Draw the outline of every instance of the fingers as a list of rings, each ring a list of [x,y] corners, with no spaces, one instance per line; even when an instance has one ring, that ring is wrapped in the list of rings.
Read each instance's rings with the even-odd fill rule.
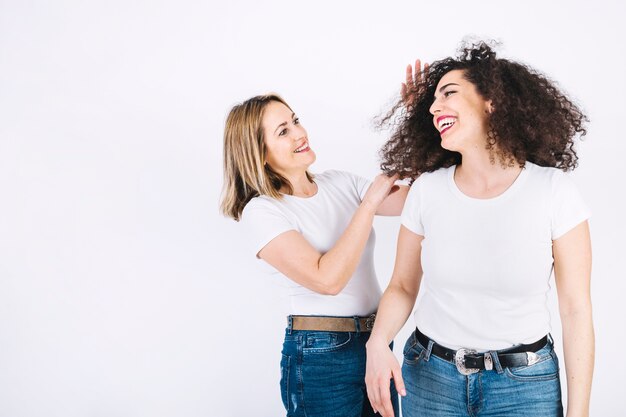
[[[374,412],[381,414],[384,417],[393,417],[394,415],[389,386],[390,381],[389,378],[377,378],[376,380],[366,385],[368,398]]]
[[[416,84],[418,80],[419,80],[421,71],[421,61],[420,59],[416,59],[414,69],[415,69],[414,78]]]
[[[413,79],[413,85],[415,86],[421,82],[423,77],[428,71],[429,67],[429,63],[424,63],[422,69],[422,64],[420,59],[416,59],[414,69],[415,69]]]
[[[404,391],[404,387],[401,375],[401,368],[391,349],[387,346],[386,342],[379,345],[376,344],[368,345],[366,374],[365,379],[368,397],[374,411],[381,414],[384,417],[394,417],[393,404],[391,400],[391,380],[396,378],[400,379]]]
[[[401,96],[403,101],[408,108],[414,100],[411,95],[419,85],[421,81],[421,59],[416,59],[413,67],[409,64],[406,68],[405,76],[406,82],[402,84],[401,89]]]
[[[406,68],[406,75],[405,73],[406,83],[407,87],[410,88],[414,85],[414,80],[413,69],[409,63]]]
[[[401,96],[403,101],[406,101],[408,92],[407,89],[407,87],[405,83],[402,83],[401,86]]]
[[[396,186],[395,183],[398,180],[399,176],[398,174],[395,174],[391,176],[386,176],[386,186],[388,187],[387,192],[389,194],[398,189],[399,189],[399,186]]]
[[[380,389],[380,401],[378,410],[383,417],[394,417],[394,413],[393,406],[391,400],[391,393],[389,387],[389,380],[386,380],[386,385],[381,380]]]
[[[402,396],[406,396],[406,389],[402,376],[401,370],[397,368],[393,374],[393,378],[396,389],[398,393]]]
[[[373,385],[371,384],[366,384],[368,399],[372,408],[375,413],[378,413],[377,406],[379,402],[379,398],[377,397],[375,392],[378,391],[373,389]]]
[[[381,181],[383,181],[386,195],[390,194],[399,189],[399,186],[395,185],[395,183],[399,178],[399,173],[398,175],[397,173],[390,176],[385,174],[380,174],[381,178],[382,176]]]
[[[372,209],[377,210],[379,206],[383,203],[391,191],[397,178],[397,175],[389,176],[383,174],[379,174],[370,185],[363,199],[363,202]]]
[[[394,412],[391,399],[390,378],[378,378],[378,384],[375,388],[376,393],[375,394],[377,399],[373,408],[379,412],[384,417],[394,417]],[[397,363],[393,367],[392,365],[391,373],[397,392],[402,396],[406,396],[406,390],[402,376],[401,369]]]
[[[383,173],[379,174],[378,174],[374,181],[380,181],[388,184],[392,184],[399,179],[399,174],[397,173],[390,175]]]

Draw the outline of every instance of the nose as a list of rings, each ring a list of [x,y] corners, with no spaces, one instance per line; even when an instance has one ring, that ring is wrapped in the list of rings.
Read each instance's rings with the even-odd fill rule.
[[[299,124],[295,125],[294,124],[293,133],[293,139],[297,141],[305,137],[306,137],[307,133],[303,126]]]
[[[429,112],[433,115],[437,114],[436,113],[441,111],[441,105],[439,100],[437,99],[435,99],[431,105],[429,109]]]

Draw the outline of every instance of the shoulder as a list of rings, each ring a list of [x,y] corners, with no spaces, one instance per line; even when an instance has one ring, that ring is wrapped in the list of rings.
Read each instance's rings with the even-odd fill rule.
[[[425,185],[435,185],[446,181],[449,175],[454,172],[455,166],[452,166],[447,168],[440,168],[434,171],[430,172],[426,172],[422,174],[413,181],[412,186],[419,187]]]
[[[524,168],[528,170],[530,174],[538,178],[552,178],[561,175],[566,175],[563,171],[557,168],[541,166],[527,161]]]
[[[524,169],[528,170],[528,176],[535,185],[541,184],[548,187],[552,190],[556,187],[565,182],[565,183],[571,181],[568,175],[562,170],[557,168],[540,166],[530,162],[526,162]]]
[[[359,177],[358,176],[349,172],[345,171],[337,170],[326,170],[325,172],[313,174],[316,180],[320,179],[324,181],[335,181],[340,180],[349,181],[354,179]]]
[[[320,174],[314,174],[314,180],[317,182],[322,182],[342,188],[347,187],[360,189],[363,184],[369,184],[369,180],[363,177],[346,171],[334,170],[327,170]]]
[[[446,189],[448,180],[451,170],[454,170],[454,166],[447,168],[441,168],[431,172],[423,173],[412,182],[407,198],[407,202],[409,201],[414,203],[421,202],[426,198],[440,196],[441,190]]]
[[[349,172],[336,170],[329,170],[319,174],[315,175],[314,179],[318,184],[322,184],[323,188],[336,196],[353,197],[358,200],[362,200],[371,182],[370,180]]]
[[[252,199],[244,208],[241,218],[241,224],[252,232],[272,233],[276,230],[285,230],[295,228],[297,223],[297,214],[295,209],[289,205],[289,201],[275,199],[267,196],[259,196]]]
[[[532,189],[533,194],[541,193],[550,203],[555,211],[569,205],[572,210],[578,206],[585,211],[589,211],[574,179],[570,174],[554,167],[542,167],[534,164],[526,163],[527,167],[530,171],[528,176],[530,179],[529,189]]]
[[[252,213],[267,212],[281,212],[280,207],[285,203],[281,200],[278,200],[274,198],[263,195],[252,198],[248,203],[247,203],[242,212],[242,220],[254,214]]]

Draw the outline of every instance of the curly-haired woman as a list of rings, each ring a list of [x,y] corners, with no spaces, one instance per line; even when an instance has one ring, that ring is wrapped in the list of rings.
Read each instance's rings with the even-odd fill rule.
[[[365,388],[365,347],[381,294],[373,263],[373,254],[375,238],[372,226],[374,215],[400,215],[408,190],[406,186],[393,186],[397,176],[381,174],[372,182],[350,173],[331,170],[313,176],[308,169],[317,160],[307,133],[296,114],[280,96],[270,94],[251,98],[232,108],[227,118],[224,136],[224,193],[221,206],[223,213],[241,222],[246,229],[251,253],[269,264],[269,270],[287,298],[288,323],[283,344],[280,383],[283,403],[289,416],[350,417],[374,416]],[[393,404],[397,411],[397,396],[394,392]]]
[[[557,359],[550,334],[550,317],[547,302],[550,275],[554,271],[562,325],[568,397],[567,416],[588,416],[594,357],[594,340],[590,295],[591,246],[587,220],[590,214],[573,183],[563,172],[576,168],[577,158],[572,139],[585,134],[585,116],[555,84],[528,66],[501,58],[484,42],[464,48],[458,57],[434,62],[416,83],[408,76],[406,95],[384,120],[396,122],[394,133],[382,150],[383,170],[414,179],[404,209],[393,276],[379,307],[377,320],[367,346],[367,387],[372,406],[384,416],[394,415],[389,403],[389,380],[393,378],[401,395],[403,416],[563,416]],[[405,323],[414,306],[419,291],[421,296],[414,314],[417,328],[405,344],[402,369],[387,345]]]

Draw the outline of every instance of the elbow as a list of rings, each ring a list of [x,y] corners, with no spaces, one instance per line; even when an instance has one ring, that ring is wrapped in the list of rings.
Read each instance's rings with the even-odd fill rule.
[[[586,294],[579,294],[579,293],[567,295],[563,295],[559,296],[559,310],[562,315],[570,315],[587,314],[591,313],[592,306],[591,299],[589,292],[584,293]]]
[[[567,323],[588,322],[592,322],[593,318],[592,310],[592,306],[590,300],[583,300],[578,302],[566,303],[560,303],[559,310],[560,316],[562,321]]]
[[[342,291],[344,287],[337,284],[333,284],[329,285],[325,285],[317,292],[323,295],[334,296],[338,295]]]
[[[592,307],[590,302],[582,304],[562,306],[559,308],[562,319],[571,318],[583,318],[592,317]]]
[[[345,287],[350,277],[342,271],[328,271],[328,269],[320,267],[321,259],[318,262],[316,273],[312,277],[313,282],[315,282],[314,287],[312,290],[322,295],[337,296]]]
[[[315,291],[322,295],[335,296],[341,293],[341,291],[346,287],[347,281],[343,279],[339,276],[329,279],[318,281],[319,283]]]

